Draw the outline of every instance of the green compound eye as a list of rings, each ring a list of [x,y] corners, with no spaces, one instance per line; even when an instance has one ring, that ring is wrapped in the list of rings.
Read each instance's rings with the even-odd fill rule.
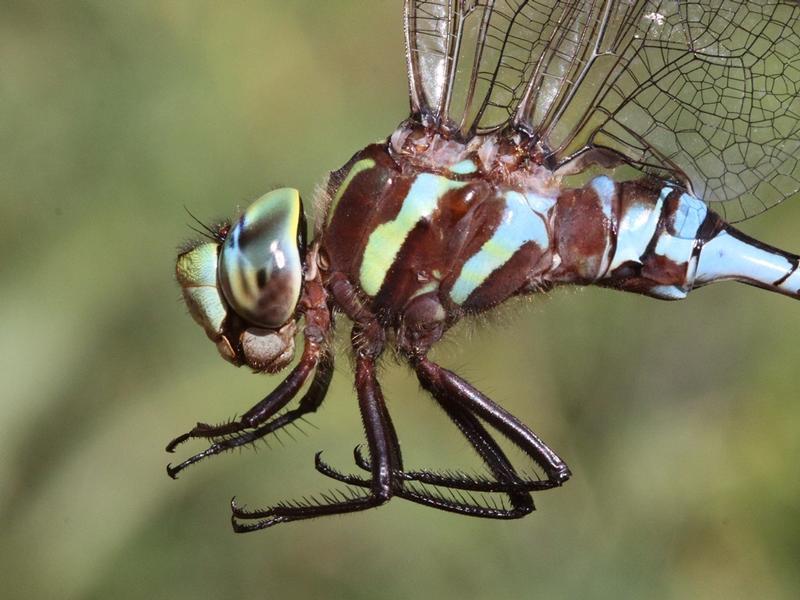
[[[289,188],[283,188],[268,193],[253,203],[231,229],[222,246],[218,270],[219,283],[225,299],[236,313],[247,322],[262,327],[272,329],[281,327],[293,316],[302,288],[305,221],[299,191]]]

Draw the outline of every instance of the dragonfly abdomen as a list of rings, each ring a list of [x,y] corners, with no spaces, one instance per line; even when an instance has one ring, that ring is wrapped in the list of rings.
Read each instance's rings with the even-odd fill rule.
[[[685,297],[692,287],[700,247],[699,232],[717,229],[721,221],[699,200],[668,184],[657,188],[648,181],[615,182],[607,177],[597,177],[584,188],[566,190],[558,199],[554,217],[555,243],[560,262],[549,276],[554,283],[598,284],[642,293],[664,299],[679,299]]]
[[[555,247],[559,263],[547,277],[554,283],[596,284],[668,300],[683,299],[694,287],[729,278],[797,297],[800,287],[800,275],[797,271],[798,257],[750,238],[726,223],[703,202],[680,188],[669,184],[655,185],[649,179],[617,183],[607,177],[598,177],[584,188],[567,190],[559,196],[553,220]]]

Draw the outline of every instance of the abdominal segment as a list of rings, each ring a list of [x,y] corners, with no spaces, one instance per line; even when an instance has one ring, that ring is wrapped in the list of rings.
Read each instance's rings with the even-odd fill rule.
[[[547,277],[554,283],[596,284],[668,300],[682,299],[695,287],[722,280],[738,280],[797,298],[800,287],[800,275],[797,271],[798,257],[752,239],[727,224],[702,201],[681,189],[669,184],[656,185],[641,181],[617,183],[606,177],[598,177],[585,187],[566,191],[559,197],[553,220],[554,244],[560,262]]]

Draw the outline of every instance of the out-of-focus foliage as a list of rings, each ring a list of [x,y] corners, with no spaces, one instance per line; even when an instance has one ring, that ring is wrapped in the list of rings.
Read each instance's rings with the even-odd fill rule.
[[[564,488],[537,495],[538,512],[518,523],[471,520],[396,501],[369,513],[278,527],[261,534],[237,537],[229,531],[227,502],[233,494],[251,506],[331,487],[312,467],[316,449],[344,469],[361,437],[347,357],[341,352],[332,394],[304,435],[270,441],[270,448],[215,458],[170,481],[164,471],[166,441],[201,420],[220,421],[248,408],[277,382],[226,365],[185,313],[172,275],[174,248],[190,234],[184,206],[207,221],[227,215],[274,185],[296,185],[310,202],[316,184],[363,145],[388,135],[407,112],[399,1],[7,0],[0,2],[0,466],[0,595],[4,598],[696,598],[793,597],[800,585],[800,404],[798,398],[800,304],[741,285],[723,284],[697,292],[682,303],[663,303],[601,290],[563,291],[501,311],[490,321],[464,324],[436,350],[436,358],[464,374],[531,425],[570,463],[575,476]],[[402,366],[387,361],[382,378],[410,466],[475,466],[468,449]],[[800,206],[786,204],[745,227],[748,232],[779,246],[800,250]]]

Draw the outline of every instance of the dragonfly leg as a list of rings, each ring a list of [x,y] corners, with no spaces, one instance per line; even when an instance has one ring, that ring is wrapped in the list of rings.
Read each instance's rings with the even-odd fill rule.
[[[513,489],[513,486],[522,486],[525,482],[520,479],[513,466],[499,445],[469,408],[450,397],[437,392],[432,394],[434,398],[450,419],[458,428],[487,466],[497,481],[479,480],[468,475],[451,477],[429,472],[420,472],[415,480],[420,482],[450,489],[450,499],[418,491],[411,491],[417,497],[409,499],[447,511],[487,518],[509,519],[520,518],[535,510],[533,501],[527,490]],[[477,499],[467,493],[467,500],[463,494],[451,492],[458,489],[468,491],[501,492],[507,494],[511,509],[495,505],[489,506],[486,498]]]
[[[467,406],[453,398],[436,390],[432,395],[453,422],[467,439],[495,477],[495,481],[487,479],[481,480],[467,476],[450,477],[428,472],[396,472],[396,495],[410,501],[451,512],[486,518],[510,519],[523,517],[535,509],[527,488],[544,489],[552,487],[552,483],[539,481],[530,482],[520,479],[504,452],[478,419]],[[367,480],[351,475],[341,474],[322,461],[319,453],[316,458],[317,469],[325,475],[352,485],[365,485]],[[476,499],[468,491],[501,492],[508,494],[511,509],[494,504],[490,505],[486,498]],[[410,485],[413,481],[451,489],[449,498],[421,487]],[[361,467],[373,468],[363,458],[358,447],[354,451],[356,461]],[[451,490],[465,490],[468,494],[462,494]]]
[[[166,450],[171,453],[181,444],[193,438],[214,438],[234,434],[259,425],[280,411],[300,390],[317,364],[318,358],[317,353],[306,353],[298,364],[284,380],[275,389],[248,411],[240,419],[221,425],[212,425],[204,423],[198,423],[192,430],[175,438],[167,445]]]
[[[464,404],[472,413],[485,421],[501,433],[522,450],[544,470],[552,486],[559,486],[568,480],[571,474],[566,464],[529,428],[513,415],[495,403],[453,372],[443,368],[424,357],[414,358],[414,367],[421,385],[436,397],[440,395]]]
[[[205,458],[239,447],[250,444],[263,437],[287,426],[308,414],[316,411],[322,403],[327,393],[333,373],[333,366],[332,357],[326,352],[326,357],[318,365],[310,387],[299,403],[298,407],[286,412],[257,428],[227,436],[223,436],[204,450],[192,456],[175,466],[167,465],[167,471],[171,478],[175,478],[179,472]]]
[[[220,425],[198,424],[188,432],[176,437],[167,445],[166,450],[171,453],[181,444],[193,438],[216,438],[233,435],[248,429],[254,428],[264,423],[278,412],[295,397],[324,356],[328,356],[326,337],[331,328],[331,318],[327,303],[327,295],[320,281],[316,279],[307,282],[300,302],[301,310],[305,320],[303,353],[299,362],[279,386],[244,414],[240,419]]]
[[[434,486],[467,491],[494,493],[526,492],[543,491],[557,486],[551,479],[535,479],[525,475],[515,474],[513,479],[501,481],[499,477],[492,479],[482,475],[449,470],[442,472],[429,470],[407,471],[397,473],[398,479],[409,482],[417,482]],[[368,459],[362,454],[361,447],[357,446],[354,450],[354,457],[356,465],[363,470],[368,471],[372,468]],[[321,472],[328,474],[324,469],[332,469],[320,459],[322,465]],[[358,480],[357,476],[338,474],[342,477],[349,477],[353,480]]]
[[[334,493],[322,496],[322,501],[314,498],[291,502],[283,502],[263,510],[249,511],[232,502],[232,524],[235,532],[240,533],[263,529],[280,523],[313,518],[328,515],[355,512],[379,506],[391,498],[395,487],[392,475],[399,465],[394,462],[399,459],[395,452],[399,447],[375,373],[374,357],[359,354],[356,363],[356,385],[359,404],[372,462],[371,478],[369,491],[365,493],[350,492],[348,497],[340,491],[341,501]],[[256,521],[251,523],[243,521]]]
[[[525,489],[510,489],[527,483],[519,479],[511,464],[497,443],[474,415],[466,408],[446,398],[435,398],[464,435],[498,480],[472,481],[468,476],[454,480],[426,472],[416,473],[396,472],[396,496],[417,503],[449,512],[484,518],[505,519],[521,518],[534,510],[533,500]],[[342,474],[323,462],[318,453],[316,466],[319,471],[327,476],[352,485],[366,486],[369,482],[357,476]],[[483,497],[476,498],[469,491],[502,492],[508,495],[511,509]],[[422,486],[415,486],[414,482],[449,488],[447,498],[442,492],[430,490]],[[371,466],[362,456],[357,446],[354,452],[357,464],[371,470]],[[454,481],[456,485],[446,485]]]
[[[532,489],[541,490],[557,485],[552,479],[545,481],[528,481],[519,477],[498,445],[482,425],[471,408],[449,390],[430,385],[426,387],[467,438],[495,476],[496,480],[478,478],[457,474],[453,477],[429,472],[406,473],[401,471],[395,473],[396,495],[409,500],[449,511],[491,518],[518,518],[533,511],[533,501],[527,493]],[[430,347],[441,335],[443,310],[434,296],[421,296],[405,311],[398,336],[398,345],[415,365]],[[485,502],[481,503],[469,495],[458,494],[459,499],[452,491],[452,490],[501,492],[509,496],[512,509]],[[345,475],[329,466],[317,455],[316,468],[325,475],[352,485],[368,485],[365,479],[352,475]],[[339,280],[332,287],[333,293],[341,305],[358,300],[345,280]],[[451,499],[414,486],[414,481],[421,484],[428,483],[451,489]],[[374,466],[361,459],[356,450],[356,462],[372,471]],[[356,303],[348,312],[357,315],[365,311]]]

